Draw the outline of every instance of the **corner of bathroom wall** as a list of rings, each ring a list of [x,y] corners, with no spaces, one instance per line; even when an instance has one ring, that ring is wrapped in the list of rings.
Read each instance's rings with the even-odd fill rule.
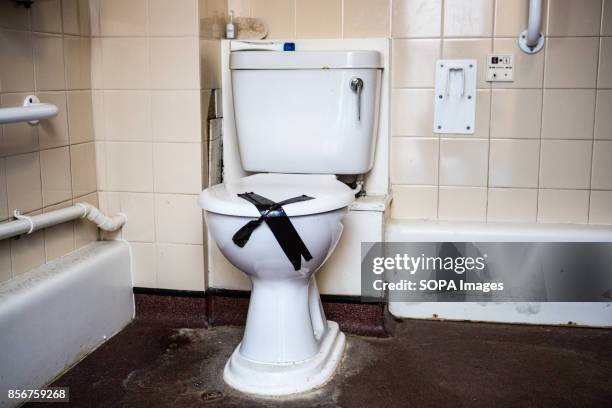
[[[212,1],[135,0],[127,7],[124,1],[113,0],[104,1],[92,0],[92,27],[97,27],[92,42],[93,121],[101,206],[111,214],[122,210],[128,217],[128,222],[120,233],[104,234],[103,239],[124,239],[130,242],[132,249],[134,286],[187,290],[204,290],[205,275],[203,259],[206,246],[202,214],[197,204],[197,198],[205,182],[207,154],[203,148],[206,120],[202,87],[215,80],[202,74],[200,34],[202,16],[225,7]]]

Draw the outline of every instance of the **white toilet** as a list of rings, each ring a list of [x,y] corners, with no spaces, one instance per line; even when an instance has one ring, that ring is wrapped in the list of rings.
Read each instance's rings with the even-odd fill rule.
[[[302,392],[322,385],[331,378],[344,353],[345,337],[335,322],[327,321],[322,309],[314,274],[331,254],[339,240],[343,229],[342,220],[354,198],[354,191],[335,177],[339,174],[364,174],[372,168],[376,135],[382,63],[380,54],[374,51],[308,51],[298,52],[243,51],[231,53],[230,62],[236,131],[243,169],[255,174],[210,187],[200,195],[200,205],[205,210],[207,226],[217,246],[229,262],[249,276],[253,285],[244,337],[225,366],[224,379],[229,385],[243,392],[264,395],[283,395]],[[297,198],[289,204],[281,202]]]

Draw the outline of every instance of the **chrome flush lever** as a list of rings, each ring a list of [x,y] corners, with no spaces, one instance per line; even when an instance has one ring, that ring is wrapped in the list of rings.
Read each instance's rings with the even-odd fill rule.
[[[350,86],[351,90],[357,94],[357,111],[358,121],[360,121],[361,99],[361,94],[364,84],[362,79],[357,77],[353,77],[350,82]]]

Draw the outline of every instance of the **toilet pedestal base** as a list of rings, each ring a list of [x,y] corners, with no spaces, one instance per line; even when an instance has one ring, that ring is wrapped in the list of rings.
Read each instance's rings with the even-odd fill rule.
[[[319,352],[314,356],[306,360],[287,363],[262,363],[245,358],[240,352],[240,345],[235,349],[225,366],[223,378],[226,383],[232,387],[244,393],[272,396],[286,395],[303,392],[319,387],[331,379],[343,355],[346,341],[345,335],[341,332],[336,322],[327,321],[328,328],[320,342]]]

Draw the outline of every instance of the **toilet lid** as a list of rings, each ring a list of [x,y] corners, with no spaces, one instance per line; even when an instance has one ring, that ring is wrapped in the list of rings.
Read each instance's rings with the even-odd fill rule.
[[[289,204],[282,207],[288,216],[297,216],[321,213],[345,207],[354,201],[354,194],[352,190],[333,175],[312,175],[260,173],[211,187],[203,191],[199,198],[199,204],[204,210],[221,214],[240,216],[259,217],[260,213],[255,206],[237,195],[247,192],[252,192],[276,202],[299,196],[303,194],[315,198],[311,200]]]

